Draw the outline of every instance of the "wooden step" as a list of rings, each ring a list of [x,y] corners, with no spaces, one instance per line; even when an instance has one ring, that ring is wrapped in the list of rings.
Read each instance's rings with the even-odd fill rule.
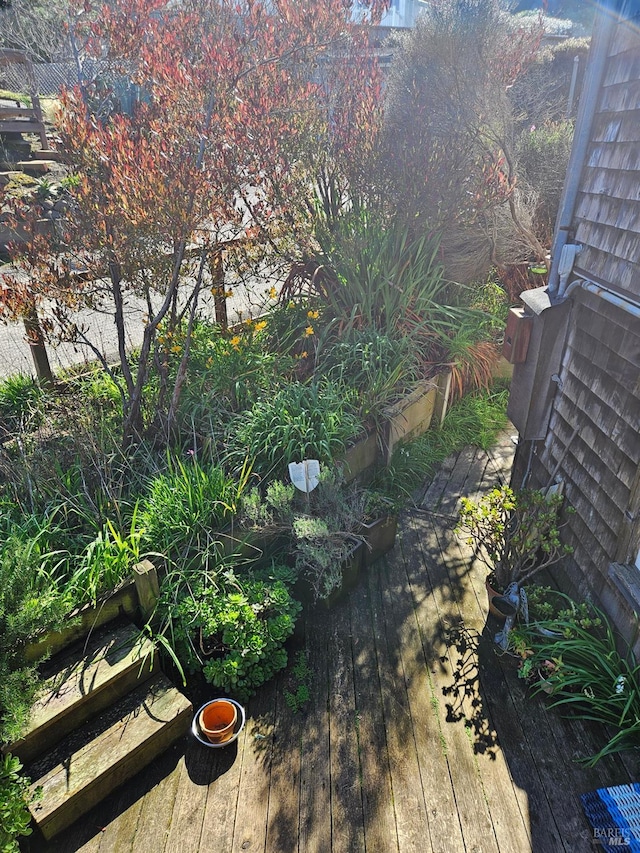
[[[37,150],[33,152],[33,157],[36,159],[47,160],[57,162],[62,162],[64,159],[64,152],[62,151],[51,149],[41,150]]]
[[[9,133],[24,133],[39,134],[45,132],[45,126],[42,122],[27,120],[0,121],[0,134]]]
[[[23,171],[28,174],[45,174],[50,171],[53,166],[56,165],[54,160],[48,159],[38,160],[33,158],[32,160],[27,160],[19,161],[16,165]]]
[[[36,111],[28,107],[20,106],[0,106],[0,120],[8,118],[20,118],[39,121],[39,119]]]
[[[24,762],[29,762],[54,745],[76,728],[132,690],[136,684],[149,678],[158,667],[157,656],[154,646],[147,638],[141,637],[139,630],[133,624],[127,623],[114,629],[106,629],[91,637],[87,645],[75,646],[48,662],[43,672],[45,679],[42,693],[32,709],[26,733],[22,739],[5,748]]]
[[[27,771],[33,781],[32,790],[42,787],[41,799],[30,806],[33,818],[47,840],[53,837],[102,800],[112,791],[138,772],[188,731],[192,718],[192,704],[170,684],[164,675],[158,675],[121,700],[119,704],[109,709],[60,743],[44,760],[28,767]]]

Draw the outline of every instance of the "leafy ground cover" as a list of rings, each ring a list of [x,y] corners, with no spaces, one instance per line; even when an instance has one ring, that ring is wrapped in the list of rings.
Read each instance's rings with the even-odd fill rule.
[[[351,349],[323,323],[321,309],[306,298],[276,306],[266,317],[226,332],[200,321],[194,335],[193,356],[180,412],[180,431],[171,444],[152,430],[130,451],[121,447],[122,400],[115,382],[100,369],[63,375],[54,389],[43,390],[29,378],[16,377],[0,385],[0,523],[2,527],[0,600],[3,740],[17,735],[37,681],[22,657],[25,644],[43,631],[58,626],[69,611],[119,586],[139,560],[148,555],[159,568],[163,588],[153,630],[184,672],[198,670],[214,683],[244,698],[287,662],[283,649],[299,609],[292,591],[301,568],[321,565],[316,558],[353,535],[355,520],[363,515],[366,495],[359,487],[344,488],[336,473],[319,488],[310,504],[283,482],[287,462],[319,457],[328,473],[348,442],[361,434],[369,416],[416,379],[415,362],[385,358],[393,351],[390,334],[365,325],[351,332]],[[398,507],[451,450],[470,442],[486,445],[504,420],[506,388],[469,394],[451,409],[444,426],[397,450],[390,468],[379,471],[371,493]],[[242,520],[252,528],[288,530],[285,548],[261,564],[221,543],[221,532]],[[164,340],[167,356],[183,345],[178,335]],[[325,538],[309,534],[309,524],[327,524]],[[297,553],[291,546],[296,517],[299,530]]]

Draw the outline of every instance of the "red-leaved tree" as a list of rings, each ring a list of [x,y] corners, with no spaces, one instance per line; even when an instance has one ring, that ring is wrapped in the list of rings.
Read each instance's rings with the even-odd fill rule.
[[[109,371],[106,357],[77,322],[76,309],[86,307],[111,313],[117,330],[120,371],[112,373],[124,400],[124,444],[134,442],[151,423],[168,435],[174,423],[189,356],[190,335],[205,288],[219,289],[221,254],[227,250],[256,254],[260,249],[287,254],[305,238],[305,215],[323,181],[334,182],[342,199],[357,182],[361,161],[377,128],[377,76],[363,35],[385,6],[378,0],[357,4],[342,0],[213,0],[112,0],[104,5],[78,1],[74,44],[99,59],[100,78],[63,93],[58,128],[74,179],[69,183],[67,210],[55,243],[38,237],[18,259],[29,275],[28,283],[16,281],[3,294],[4,311],[16,311],[18,300],[40,310],[47,334],[88,344]],[[142,344],[133,364],[126,346],[126,309],[132,299],[144,305]],[[141,95],[131,111],[120,110],[112,94],[113,82],[128,81]],[[159,328],[170,331],[181,325],[186,331],[180,351],[171,352],[159,345]],[[147,421],[149,377],[155,369],[161,378]],[[44,317],[43,305],[54,305],[53,312]],[[356,20],[355,5],[367,19]]]

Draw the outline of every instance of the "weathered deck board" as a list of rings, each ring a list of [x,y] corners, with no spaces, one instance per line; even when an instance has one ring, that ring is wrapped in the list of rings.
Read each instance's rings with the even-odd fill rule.
[[[388,633],[395,631],[397,648],[402,661],[405,684],[411,708],[414,738],[421,783],[424,795],[431,849],[436,853],[454,853],[462,848],[464,844],[458,818],[458,812],[441,724],[437,711],[439,704],[436,658],[438,652],[432,646],[425,659],[412,604],[412,596],[406,576],[402,581],[402,589],[393,584],[394,571],[392,558],[389,573],[380,571],[386,607]],[[415,544],[405,539],[402,547]]]
[[[346,599],[336,607],[331,615],[331,627],[328,650],[331,685],[329,700],[329,733],[331,784],[332,845],[339,849],[347,851],[365,851],[363,809],[358,748],[358,724],[355,700],[351,629],[349,617],[349,603]]]
[[[409,700],[398,642],[394,634],[394,626],[386,621],[384,593],[379,582],[383,561],[369,573],[373,623],[377,646],[378,667],[389,760],[392,771],[392,791],[397,830],[398,850],[402,853],[422,849],[427,853],[430,836],[425,798],[420,781],[420,769],[415,745]]]
[[[328,738],[329,724],[328,710],[329,678],[326,645],[322,647],[321,639],[325,638],[327,616],[318,609],[308,615],[306,623],[307,635],[310,639],[309,646],[309,665],[312,675],[310,690],[311,700],[304,714],[305,719],[301,737],[300,815],[299,836],[299,853],[324,853],[331,841],[330,759]]]
[[[489,452],[468,449],[449,459],[401,520],[397,548],[367,571],[358,589],[331,611],[316,607],[305,615],[305,643],[312,675],[310,704],[294,715],[284,702],[286,675],[276,679],[247,704],[248,725],[234,746],[210,751],[189,739],[165,755],[48,846],[34,836],[24,849],[49,853],[210,853],[361,853],[586,853],[593,849],[592,834],[582,814],[579,795],[598,786],[626,783],[640,772],[640,755],[613,756],[590,769],[575,761],[592,753],[605,742],[598,728],[561,717],[540,698],[530,696],[511,659],[497,656],[492,638],[499,626],[487,618],[483,568],[453,532],[460,494],[476,495],[507,479],[514,448],[507,433]]]
[[[180,757],[167,755],[165,772],[151,788],[146,796],[141,799],[142,807],[137,823],[134,849],[132,840],[132,849],[137,853],[160,853],[164,850],[166,838],[169,832],[173,812],[166,809],[166,803],[175,801],[181,772]],[[181,747],[173,747],[176,752]]]
[[[449,687],[451,679],[447,631],[461,622],[457,601],[461,596],[458,580],[451,581],[444,560],[429,564],[427,572],[419,574],[421,561],[405,560],[415,590],[427,591],[420,614],[421,633],[428,639],[429,655],[436,655],[441,664],[433,674],[436,690],[440,694],[437,707],[447,755],[451,755],[450,771],[464,842],[473,849],[485,851],[498,851],[497,844],[476,759],[466,725],[465,706],[471,698],[463,692],[457,721],[451,723],[447,721],[452,717],[442,692]],[[418,553],[422,542],[432,551],[436,538],[434,532],[429,535],[428,523],[414,529]],[[466,477],[472,460],[468,455],[461,459],[460,478]],[[465,686],[468,691],[474,691],[474,683],[469,679]]]
[[[304,723],[302,714],[294,714],[287,705],[284,696],[284,680],[281,676],[276,683],[276,702],[271,767],[266,846],[267,850],[285,850],[297,853],[299,840],[300,783],[301,765],[301,734]]]
[[[368,584],[366,578],[350,597],[353,646],[355,707],[358,723],[358,738],[362,779],[362,804],[367,853],[394,853],[398,848],[389,757],[384,722],[380,680],[378,674],[377,641],[372,627],[371,600]]]
[[[226,748],[209,750],[214,756],[209,775],[197,781],[202,785],[208,785],[208,789],[202,824],[201,849],[222,850],[231,850],[232,846],[240,784],[239,783],[246,745],[246,729],[234,744]],[[202,752],[205,748],[194,745],[194,749]],[[172,849],[168,844],[166,848],[167,853]]]

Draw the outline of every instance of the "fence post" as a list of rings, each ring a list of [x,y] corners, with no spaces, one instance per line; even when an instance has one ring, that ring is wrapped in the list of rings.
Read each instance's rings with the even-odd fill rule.
[[[159,596],[159,585],[157,571],[154,565],[148,560],[144,560],[133,566],[133,573],[141,614],[146,622],[153,612],[157,603]]]

